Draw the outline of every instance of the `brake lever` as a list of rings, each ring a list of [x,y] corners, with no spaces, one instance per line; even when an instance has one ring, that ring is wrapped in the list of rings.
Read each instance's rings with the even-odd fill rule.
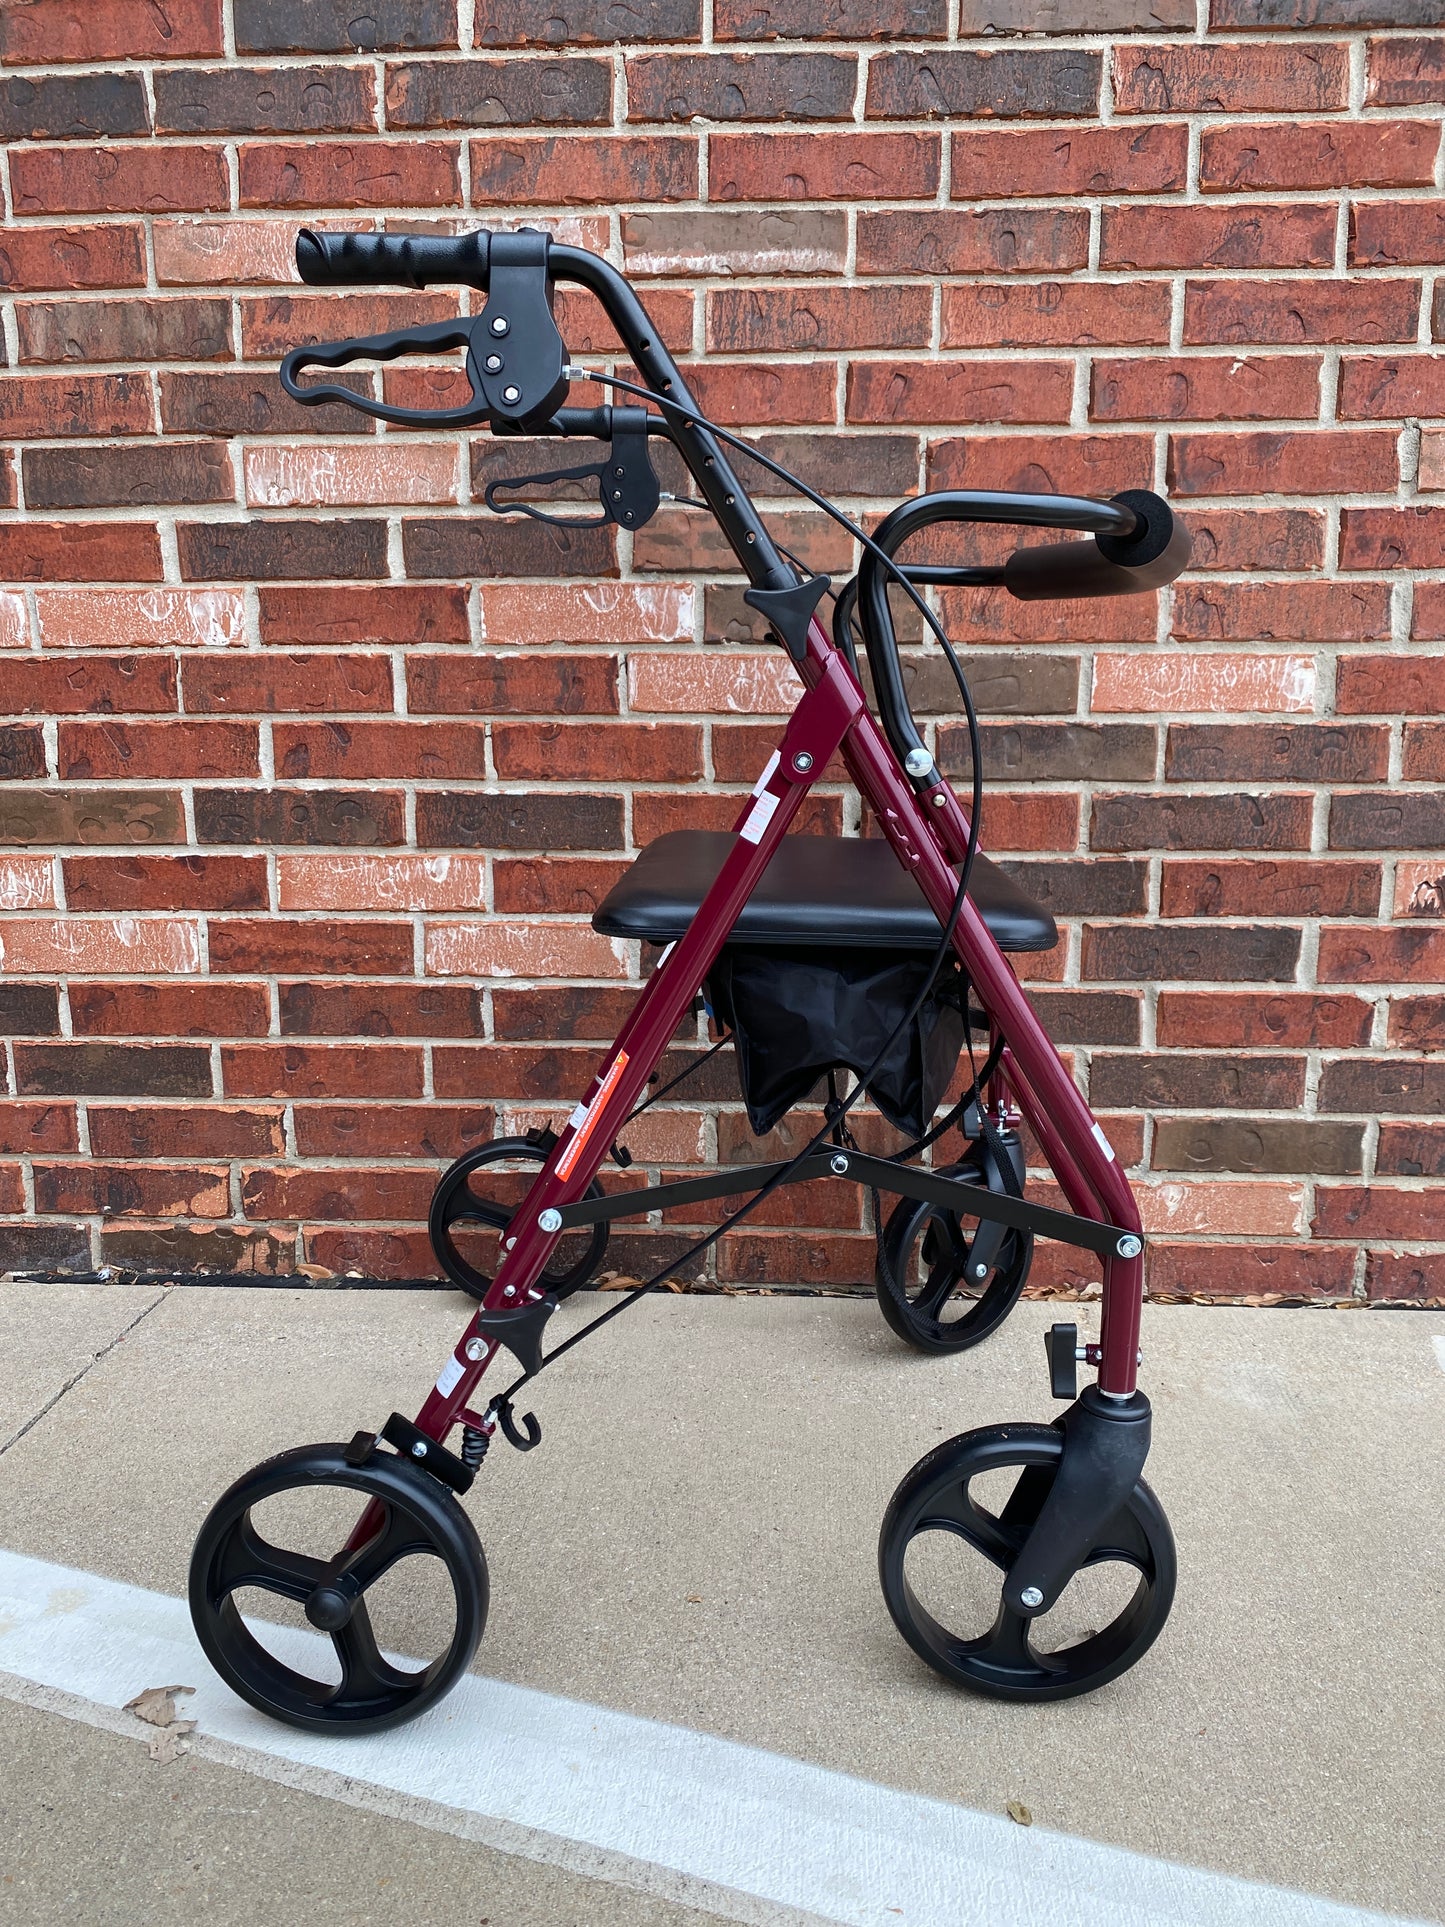
[[[643,527],[656,512],[662,496],[647,450],[649,412],[644,407],[617,407],[610,409],[610,445],[607,455],[597,462],[510,478],[495,477],[484,488],[485,505],[496,514],[520,514],[553,526],[580,528],[601,527],[612,521],[629,530]],[[501,502],[496,497],[497,489],[515,490],[562,481],[596,479],[601,513],[594,517],[557,516],[524,502]]]
[[[374,418],[404,425],[465,426],[488,420],[489,410],[473,365],[476,349],[474,338],[480,317],[462,317],[385,334],[296,348],[287,354],[280,365],[280,381],[288,396],[307,406],[336,401]],[[313,366],[337,368],[358,360],[391,361],[406,354],[436,352],[463,345],[468,349],[466,368],[473,399],[459,408],[435,411],[391,406],[332,383],[301,386],[297,374]]]

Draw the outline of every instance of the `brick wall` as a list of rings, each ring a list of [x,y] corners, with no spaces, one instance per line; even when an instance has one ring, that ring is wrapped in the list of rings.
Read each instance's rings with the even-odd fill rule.
[[[1443,0],[1211,0],[983,0],[371,0],[8,0],[0,9],[3,288],[0,817],[6,1099],[0,1106],[0,1260],[9,1267],[425,1276],[424,1208],[439,1165],[476,1140],[570,1107],[628,1004],[637,955],[590,932],[587,913],[639,845],[673,825],[726,825],[765,758],[789,681],[778,655],[751,646],[738,581],[701,517],[670,507],[633,540],[491,522],[475,503],[511,449],[290,407],[274,377],[287,346],[454,313],[454,295],[300,291],[290,251],[300,223],[421,228],[531,219],[628,267],[706,406],[866,514],[923,485],[1170,491],[1192,520],[1197,564],[1170,599],[1042,607],[964,593],[945,603],[975,671],[992,782],[984,840],[1051,900],[1067,933],[1057,955],[1028,962],[1038,1002],[1139,1179],[1157,1292],[1442,1297],[1441,1213],[1445,831],[1445,221]],[[783,1194],[717,1260],[724,1280],[851,1282],[871,1274],[871,1241],[845,1188]],[[753,1154],[727,1073],[634,1127],[639,1168]],[[790,500],[779,533],[819,568],[849,569],[837,531]],[[962,757],[955,702],[926,656],[913,685],[947,764]],[[566,296],[563,329],[579,357],[610,352],[600,312]],[[451,377],[411,365],[384,374],[396,400],[442,402]],[[635,1267],[682,1235],[672,1227],[620,1240],[612,1262]],[[857,829],[857,803],[825,783],[812,824]],[[1038,1276],[1074,1276],[1056,1249]]]

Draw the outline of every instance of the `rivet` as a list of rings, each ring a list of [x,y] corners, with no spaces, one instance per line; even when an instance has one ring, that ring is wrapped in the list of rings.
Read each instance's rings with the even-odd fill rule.
[[[509,331],[509,321],[505,316],[497,315],[492,317],[489,324],[491,333],[497,337],[505,336]]]
[[[479,1362],[487,1356],[487,1345],[485,1339],[474,1337],[466,1342],[465,1351],[468,1360],[472,1362]]]
[[[846,1155],[837,1152],[830,1160],[830,1167],[833,1173],[840,1176],[846,1174],[849,1168],[849,1161]]]
[[[806,773],[812,769],[815,760],[810,752],[800,751],[792,757],[792,768],[799,773]]]
[[[416,1441],[411,1448],[411,1455],[418,1459],[424,1459],[427,1452],[427,1446],[421,1441]]]

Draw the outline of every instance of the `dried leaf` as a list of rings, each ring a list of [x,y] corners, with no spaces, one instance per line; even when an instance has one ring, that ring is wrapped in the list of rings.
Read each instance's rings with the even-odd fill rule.
[[[332,1278],[336,1275],[331,1269],[325,1266],[308,1262],[296,1264],[295,1269],[297,1274],[314,1281],[318,1281]]]
[[[144,1722],[162,1728],[172,1726],[177,1720],[175,1696],[195,1694],[195,1687],[182,1685],[147,1688],[126,1704],[123,1710],[131,1711]]]
[[[160,1764],[170,1764],[190,1751],[187,1737],[196,1727],[196,1721],[178,1721],[156,1732],[148,1743],[148,1757],[154,1762]]]
[[[624,1273],[602,1273],[597,1280],[598,1290],[617,1291],[626,1291],[636,1288],[642,1281],[637,1278]]]
[[[703,1603],[702,1596],[696,1593],[691,1593],[685,1596],[686,1603]]]
[[[1011,1800],[1006,1803],[1005,1811],[1010,1819],[1023,1826],[1030,1826],[1033,1822],[1033,1817],[1030,1809],[1020,1801]]]

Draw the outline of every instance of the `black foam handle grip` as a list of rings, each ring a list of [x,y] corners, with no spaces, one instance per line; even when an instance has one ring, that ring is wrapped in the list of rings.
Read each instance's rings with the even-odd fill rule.
[[[1192,546],[1188,530],[1162,498],[1148,491],[1126,491],[1112,498],[1135,512],[1136,530],[1127,538],[1102,534],[1088,539],[1021,548],[1011,555],[1003,571],[1003,585],[1017,600],[1037,600],[1100,597],[1151,592],[1172,582],[1188,564]]]
[[[296,262],[302,281],[312,285],[399,285],[417,288],[442,283],[487,287],[491,235],[483,229],[456,236],[417,236],[368,233],[322,233],[304,228],[296,238]]]

